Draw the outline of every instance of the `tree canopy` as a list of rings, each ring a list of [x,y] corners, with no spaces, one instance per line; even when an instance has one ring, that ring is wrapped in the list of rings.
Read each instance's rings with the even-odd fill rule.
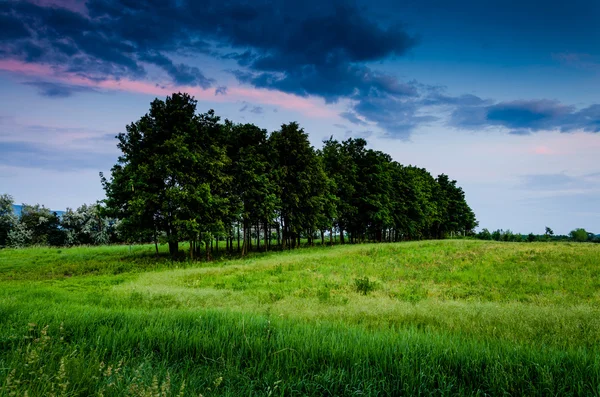
[[[102,176],[107,212],[123,221],[123,229],[134,235],[150,236],[156,243],[162,235],[168,243],[172,254],[177,253],[179,241],[190,241],[190,255],[194,255],[194,242],[204,242],[208,253],[214,237],[224,238],[230,250],[233,246],[234,230],[243,235],[243,253],[251,244],[251,234],[260,242],[261,229],[265,236],[265,249],[269,248],[271,232],[276,230],[277,240],[283,249],[296,247],[303,236],[310,242],[318,235],[339,233],[341,241],[393,241],[424,238],[441,238],[450,234],[466,235],[473,232],[478,223],[457,182],[444,175],[434,178],[424,169],[401,165],[385,153],[369,149],[364,139],[350,139],[340,142],[330,137],[319,151],[311,145],[308,134],[294,121],[271,133],[252,124],[237,124],[227,120],[222,123],[212,110],[202,115],[196,112],[196,101],[186,93],[152,101],[149,113],[130,125],[118,137],[121,154],[108,179]]]

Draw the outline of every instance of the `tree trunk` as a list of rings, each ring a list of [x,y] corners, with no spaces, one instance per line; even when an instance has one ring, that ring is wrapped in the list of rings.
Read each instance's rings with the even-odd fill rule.
[[[174,257],[178,254],[179,249],[178,242],[174,241],[169,241],[169,251],[171,256]]]
[[[324,230],[322,228],[321,231],[321,245],[324,246],[325,244],[324,234]]]
[[[257,222],[256,236],[257,234],[256,240],[257,252],[261,251],[260,250],[260,223]]]
[[[193,240],[190,240],[190,245],[189,249],[190,259],[192,262],[194,259],[194,247]]]
[[[157,231],[155,227],[153,236],[154,238],[155,250],[157,258],[159,255],[159,251],[158,246]]]
[[[282,240],[281,238],[282,249],[285,250],[286,248],[287,236],[287,232],[286,227],[287,229],[287,223],[284,223],[281,228]]]
[[[345,243],[344,229],[340,226],[340,244],[344,245]]]
[[[212,236],[210,239],[210,243],[207,239],[205,243],[206,249],[206,260],[207,262],[211,261],[211,256],[212,240]]]
[[[330,228],[330,245],[332,246],[334,245],[333,238],[334,240],[333,232],[333,228]]]
[[[280,229],[281,223],[279,222],[277,222],[276,226],[277,242],[277,246],[280,246],[281,244],[281,237],[280,233],[281,231],[281,227]]]
[[[265,243],[264,241],[265,247],[265,252],[267,252],[269,248],[270,242],[270,230],[268,226],[269,226],[267,221],[265,219],[264,226],[264,237]]]
[[[240,224],[238,221],[237,226],[237,248],[238,254],[240,251]]]
[[[247,246],[247,225],[245,220],[243,223],[243,243],[242,248],[241,255],[244,256],[246,255],[248,251]],[[238,228],[238,251],[239,249],[239,230]]]

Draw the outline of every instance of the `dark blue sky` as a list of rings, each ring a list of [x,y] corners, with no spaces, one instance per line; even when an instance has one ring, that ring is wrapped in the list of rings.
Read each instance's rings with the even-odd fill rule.
[[[388,152],[399,162],[416,164],[459,180],[483,227],[540,232],[547,225],[564,234],[576,226],[600,230],[600,217],[593,203],[600,200],[599,167],[596,159],[600,143],[600,4],[596,0],[555,1],[332,1],[241,1],[34,0],[0,2],[0,150],[0,191],[13,194],[18,202],[39,202],[58,209],[102,198],[97,172],[109,169],[117,154],[112,137],[147,110],[150,100],[182,89],[195,95],[202,110],[214,108],[219,114],[237,121],[250,121],[272,130],[282,123],[297,120],[309,131],[314,145],[332,134],[341,139],[351,136],[367,137],[373,147]]]

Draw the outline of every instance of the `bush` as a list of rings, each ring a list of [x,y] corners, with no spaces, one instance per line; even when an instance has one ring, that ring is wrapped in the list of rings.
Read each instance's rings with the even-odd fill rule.
[[[363,277],[365,278],[358,278],[353,281],[355,281],[355,285],[356,291],[364,295],[366,295],[371,291],[375,290],[375,286],[376,282],[370,281],[368,277]]]

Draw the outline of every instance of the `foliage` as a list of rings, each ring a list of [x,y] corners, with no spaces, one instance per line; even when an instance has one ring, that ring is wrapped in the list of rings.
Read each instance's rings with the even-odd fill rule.
[[[582,228],[579,228],[572,231],[571,231],[569,235],[572,240],[578,242],[584,242],[588,241],[589,237],[588,234],[589,234],[586,230]]]
[[[354,279],[355,287],[357,292],[361,293],[363,295],[367,295],[371,290],[372,292],[375,288],[375,283],[372,281],[367,277],[362,277],[364,278],[358,278]]]
[[[18,220],[14,213],[13,207],[14,201],[11,195],[6,194],[2,194],[0,197],[0,248],[6,246],[9,242],[9,234],[11,230],[16,224]]]
[[[318,151],[311,145],[307,133],[295,122],[289,123],[270,133],[252,124],[236,124],[226,119],[223,123],[213,110],[198,115],[196,100],[187,94],[175,93],[164,100],[156,99],[151,103],[149,112],[126,127],[126,132],[118,134],[118,147],[121,152],[108,177],[100,175],[106,198],[102,203],[68,210],[61,218],[40,206],[26,207],[18,230],[14,232],[13,245],[42,244],[57,245],[100,244],[119,241],[155,243],[155,253],[159,254],[159,243],[167,242],[171,256],[178,256],[180,242],[189,242],[190,259],[198,259],[202,245],[208,261],[212,258],[213,242],[217,251],[219,242],[225,241],[226,251],[232,254],[235,236],[242,255],[249,254],[255,238],[255,250],[297,248],[305,238],[307,245],[313,245],[320,234],[322,245],[327,232],[331,245],[339,234],[341,244],[374,241],[380,242],[472,236],[477,223],[474,213],[467,204],[464,191],[444,173],[435,178],[425,169],[400,164],[383,152],[369,149],[364,139],[349,139],[339,142],[330,137]],[[16,223],[0,223],[0,241]]]

